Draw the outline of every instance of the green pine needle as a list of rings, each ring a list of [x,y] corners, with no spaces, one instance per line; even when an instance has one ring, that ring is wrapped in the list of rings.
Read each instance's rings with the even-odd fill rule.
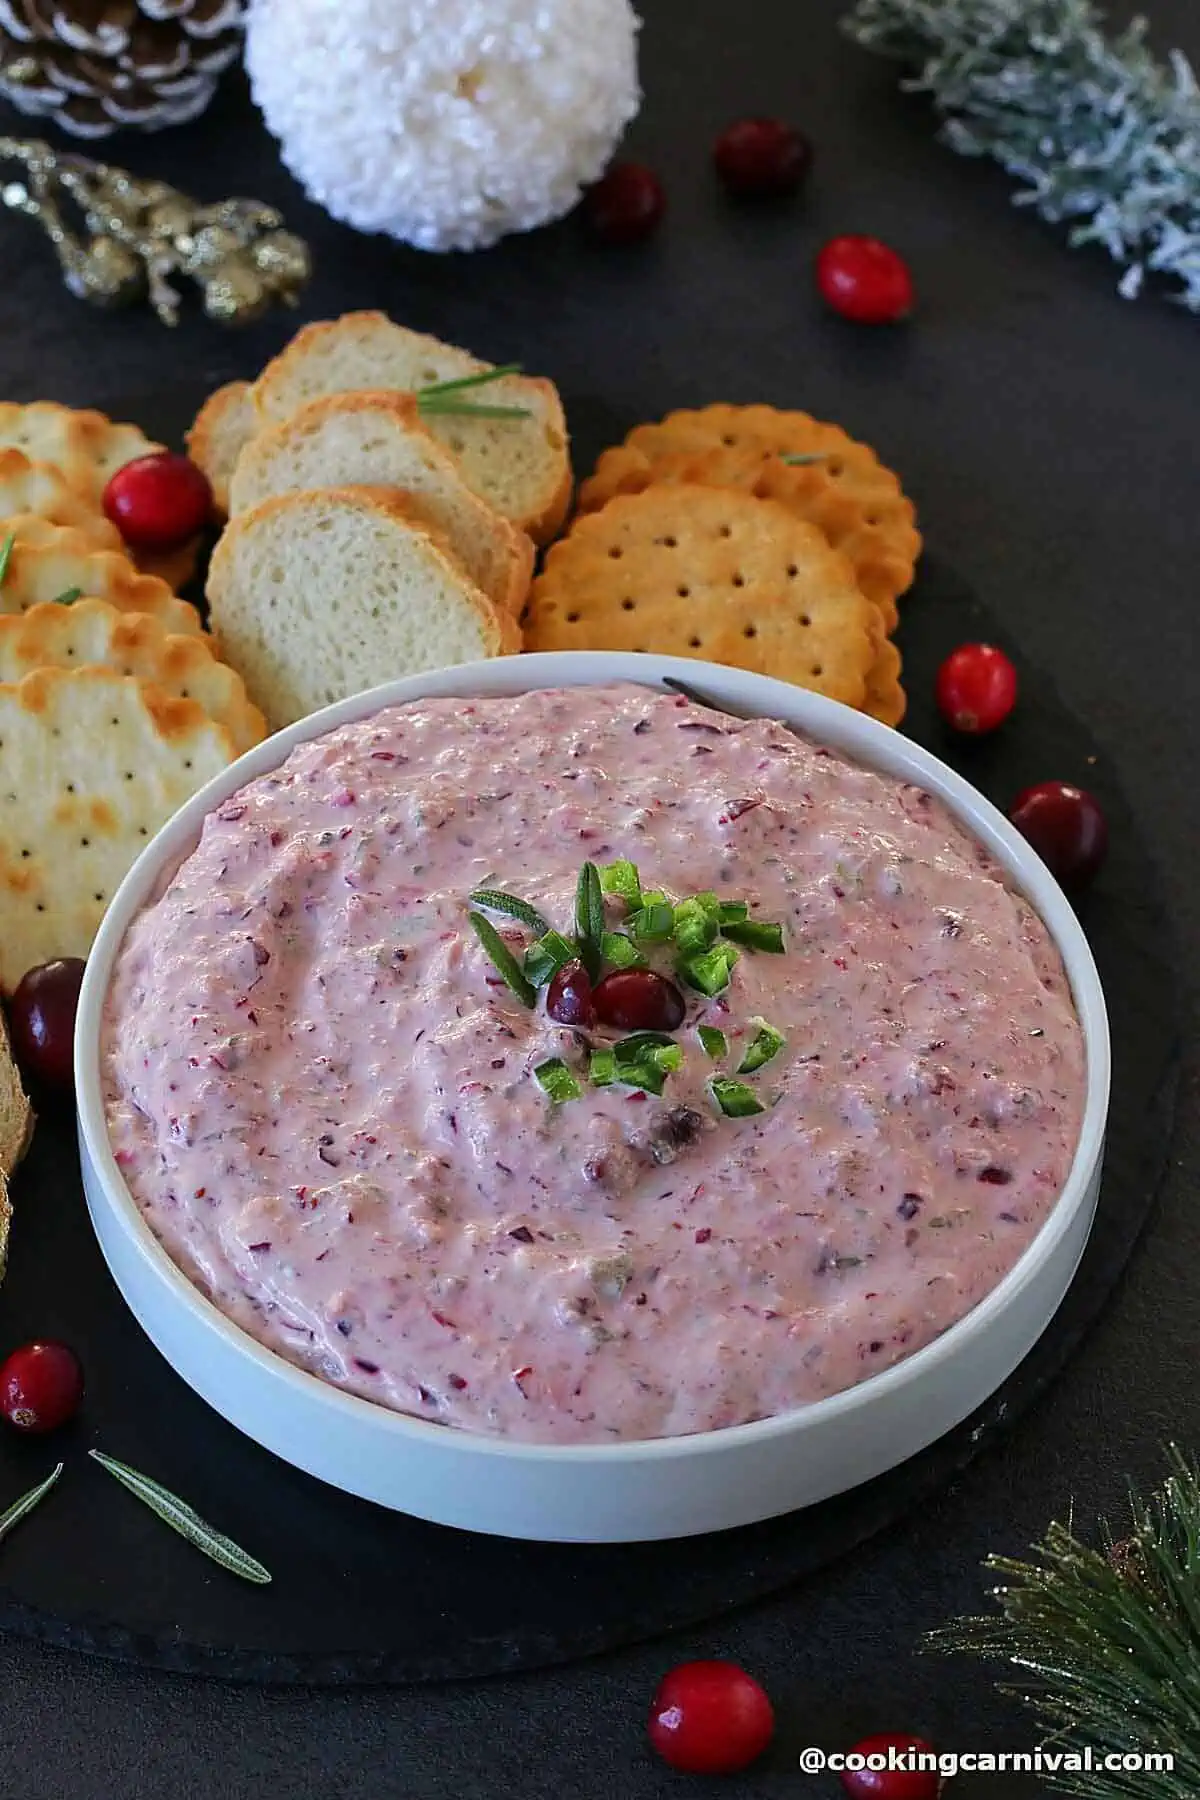
[[[938,1650],[965,1652],[1007,1665],[1017,1676],[1001,1689],[1029,1706],[1057,1749],[1103,1752],[1155,1751],[1173,1754],[1174,1770],[1043,1774],[1048,1784],[1092,1800],[1193,1800],[1200,1791],[1200,1469],[1175,1446],[1169,1447],[1169,1477],[1147,1502],[1131,1491],[1131,1530],[1117,1541],[1105,1522],[1099,1549],[1084,1544],[1069,1526],[1053,1522],[1035,1549],[1036,1563],[993,1555],[984,1566],[1003,1582],[991,1591],[1000,1614],[962,1620],[931,1635],[930,1644]]]
[[[866,48],[897,60],[912,72],[906,88],[930,95],[943,122],[942,139],[961,154],[991,157],[1024,183],[1016,198],[1051,223],[1068,222],[1071,245],[1098,244],[1124,269],[1119,290],[1125,298],[1137,297],[1150,273],[1174,282],[1173,297],[1186,308],[1200,314],[1200,93],[1187,59],[1177,49],[1164,64],[1150,51],[1140,18],[1119,34],[1105,34],[1102,14],[1090,0],[856,0],[844,24],[849,36]]]

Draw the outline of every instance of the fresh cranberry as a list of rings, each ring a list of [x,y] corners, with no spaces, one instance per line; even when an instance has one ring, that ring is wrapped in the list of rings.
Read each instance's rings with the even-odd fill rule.
[[[593,1024],[595,1015],[592,984],[587,971],[582,962],[576,960],[568,963],[558,970],[550,982],[547,995],[547,1013],[550,1018],[561,1025],[585,1027]]]
[[[9,1001],[9,1014],[14,1051],[23,1071],[47,1088],[69,1089],[73,1083],[73,1047],[76,1013],[85,964],[80,958],[62,958],[39,966],[25,973]]]
[[[720,179],[731,192],[739,196],[781,196],[795,191],[809,171],[812,160],[812,147],[799,131],[780,120],[771,118],[747,118],[735,122],[718,138],[714,151],[714,163]]]
[[[1108,846],[1108,825],[1098,801],[1089,792],[1062,781],[1048,781],[1025,789],[1014,802],[1008,816],[1062,884],[1076,887],[1090,882],[1104,862]]]
[[[995,730],[1012,712],[1017,696],[1017,673],[1012,663],[1002,650],[987,644],[977,643],[959,646],[941,663],[936,680],[936,701],[941,714],[954,729],[965,734],[981,735]]]
[[[603,977],[593,990],[593,1000],[596,1016],[604,1025],[621,1030],[673,1032],[681,1025],[686,1011],[684,998],[679,989],[665,977],[646,969],[617,970]]]
[[[680,1770],[700,1774],[725,1774],[740,1771],[758,1758],[769,1745],[775,1728],[772,1704],[762,1686],[733,1662],[705,1659],[679,1665],[664,1677],[653,1699],[648,1726],[650,1743],[665,1762]]]
[[[120,468],[110,479],[103,494],[104,511],[130,545],[140,549],[167,550],[181,546],[202,530],[211,516],[213,501],[211,486],[203,471],[186,456],[160,451],[137,459]]]
[[[907,265],[893,249],[873,237],[846,235],[831,239],[819,253],[816,266],[817,286],[826,303],[841,316],[858,323],[883,324],[903,320],[912,310],[915,292]]]
[[[846,1769],[841,1775],[842,1787],[855,1800],[938,1800],[942,1785],[939,1773],[935,1769],[905,1770],[885,1766],[893,1752],[932,1753],[932,1746],[918,1737],[900,1733],[882,1733],[860,1741],[848,1755],[882,1762],[882,1767]]]
[[[24,1432],[39,1434],[55,1430],[72,1418],[79,1408],[84,1393],[84,1377],[79,1359],[67,1345],[56,1341],[30,1342],[13,1351],[0,1367],[0,1412],[10,1425]]]
[[[665,190],[656,174],[646,166],[631,162],[615,163],[587,193],[584,203],[585,217],[594,236],[607,243],[626,244],[642,240],[653,234],[662,222],[666,208]]]

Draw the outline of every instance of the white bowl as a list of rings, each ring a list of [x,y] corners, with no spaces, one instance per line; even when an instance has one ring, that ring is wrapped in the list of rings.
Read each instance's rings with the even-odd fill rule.
[[[79,1006],[74,1062],[83,1175],[91,1217],[111,1273],[146,1333],[179,1374],[227,1420],[287,1461],[343,1490],[431,1521],[486,1533],[553,1541],[615,1542],[663,1539],[735,1527],[816,1503],[878,1475],[921,1450],[968,1416],[1010,1375],[1046,1328],[1072,1280],[1089,1234],[1099,1188],[1110,1076],[1107,1018],[1098,973],[1073,910],[1045,866],[1001,814],[957,774],[902,736],[865,716],[784,683],[705,663],[630,654],[564,653],[495,660],[393,682],[317,713],[254,749],[185,805],[147,847],[112,901],[90,957]],[[866,764],[936,793],[1005,867],[1046,923],[1063,958],[1086,1039],[1087,1093],[1081,1135],[1069,1178],[1052,1213],[1014,1268],[966,1317],[912,1357],[831,1398],[765,1420],[687,1437],[566,1447],[506,1441],[431,1424],[352,1396],[291,1365],[231,1324],[180,1272],[144,1223],[111,1153],[102,1106],[99,1057],[101,1015],[115,956],[133,916],[196,843],[204,816],[241,785],[278,765],[298,744],[392,704],[436,696],[485,696],[628,679],[656,685],[665,674],[694,686],[731,711],[779,718]]]

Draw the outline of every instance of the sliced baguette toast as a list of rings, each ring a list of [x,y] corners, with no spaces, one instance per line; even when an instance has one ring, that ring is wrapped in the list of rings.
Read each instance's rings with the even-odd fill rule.
[[[475,403],[525,408],[528,418],[497,418],[425,414],[428,429],[453,453],[468,487],[537,543],[548,543],[560,530],[573,492],[568,435],[561,400],[551,381],[509,375],[465,396]],[[306,326],[265,370],[253,388],[253,403],[263,424],[279,423],[310,401],[331,393],[392,390],[409,394],[433,384],[486,372],[492,366],[459,349],[396,324],[380,312],[364,312]]]
[[[24,1155],[32,1136],[34,1117],[30,1104],[23,1090],[19,1073],[16,1067],[4,1018],[0,1012],[0,1175],[10,1176]],[[0,1251],[0,1269],[2,1269],[2,1251]]]
[[[190,457],[205,473],[212,487],[215,505],[222,517],[230,512],[230,484],[238,458],[257,430],[259,421],[252,401],[250,382],[236,381],[225,385],[209,396],[185,437]]]
[[[414,395],[388,392],[333,394],[309,403],[288,419],[259,433],[240,455],[230,490],[230,513],[235,515],[274,495],[300,489],[356,485],[394,488],[404,494],[417,516],[440,532],[469,577],[501,608],[519,617],[531,582],[534,554],[532,541],[484,503],[465,483],[454,460],[423,425]]]
[[[521,644],[519,626],[470,582],[440,539],[417,523],[393,491],[369,486],[279,494],[234,517],[216,547],[209,570],[208,599],[224,656],[243,677],[250,695],[276,729],[333,702],[402,675],[518,651]]]

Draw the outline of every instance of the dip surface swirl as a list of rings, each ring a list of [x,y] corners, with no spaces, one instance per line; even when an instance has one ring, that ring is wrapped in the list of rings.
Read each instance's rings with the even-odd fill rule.
[[[392,708],[305,745],[208,816],[198,845],[125,936],[105,1009],[101,1066],[111,1144],[137,1205],[173,1260],[227,1316],[288,1360],[359,1395],[448,1426],[536,1441],[602,1442],[698,1432],[762,1418],[835,1393],[916,1352],[968,1312],[1014,1265],[1052,1208],[1070,1170],[1084,1107],[1084,1047],[1064,972],[1045,926],[943,805],[916,788],[859,767],[769,721],[743,722],[631,684]],[[622,858],[674,901],[707,889],[785,927],[786,955],[743,953],[723,995],[689,994],[680,1068],[657,1096],[589,1084],[578,1034],[525,1007],[502,983],[467,921],[472,889],[508,888],[569,934],[580,864]],[[767,1110],[727,1119],[713,1104],[700,1023],[726,1033],[730,1073],[764,1017],[787,1043],[752,1081]],[[580,1073],[583,1096],[555,1106],[531,1071],[556,1056]],[[495,920],[517,956],[532,935],[513,920]]]

